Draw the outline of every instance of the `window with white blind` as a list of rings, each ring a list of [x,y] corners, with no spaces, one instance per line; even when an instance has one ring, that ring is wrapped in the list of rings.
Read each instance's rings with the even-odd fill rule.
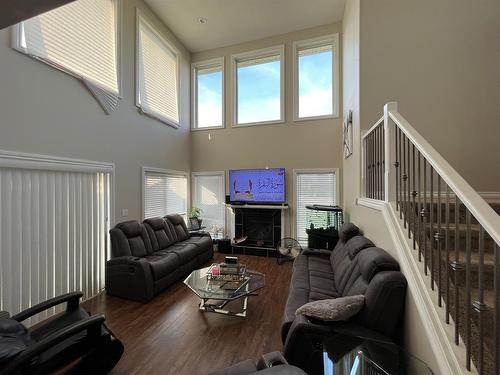
[[[303,245],[307,245],[307,235],[306,231],[307,227],[307,205],[337,205],[337,175],[336,170],[295,170],[294,173],[296,220],[296,239]]]
[[[294,120],[330,118],[337,116],[338,90],[338,58],[337,53],[338,35],[332,35],[328,36],[294,43]]]
[[[110,164],[11,152],[0,151],[0,309],[16,313],[41,302],[68,292],[82,291],[86,300],[104,290],[105,263],[108,258],[109,244],[110,214],[112,210],[112,182],[114,166]],[[31,320],[32,324],[62,310],[64,306],[43,312]]]
[[[146,114],[174,127],[180,127],[179,116],[179,53],[175,47],[163,37],[159,31],[150,23],[138,11],[137,16],[137,47],[136,70],[136,104],[142,113]]]
[[[214,225],[223,228],[225,227],[225,177],[224,172],[201,172],[199,173],[193,173],[192,177],[193,185],[193,206],[202,209],[201,219],[203,220],[203,224],[206,228],[211,232]]]
[[[187,174],[183,172],[171,171],[152,168],[143,168],[143,174],[144,218],[159,217],[169,214],[181,214],[186,220],[187,216],[188,180]]]
[[[223,128],[224,124],[223,120],[224,116],[224,58],[217,58],[209,61],[197,62],[192,64],[192,129]]]
[[[244,53],[232,56],[234,91],[234,122],[235,126],[243,126],[276,123],[284,121],[284,46],[279,46],[266,49]]]
[[[108,114],[117,107],[120,94],[117,21],[117,0],[79,0],[40,15],[16,25],[13,40],[14,48],[82,80]]]

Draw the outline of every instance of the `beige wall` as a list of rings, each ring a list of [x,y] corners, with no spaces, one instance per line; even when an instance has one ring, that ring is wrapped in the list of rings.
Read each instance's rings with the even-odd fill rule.
[[[500,5],[498,0],[471,1],[467,0],[422,0],[418,1],[380,0],[361,2],[361,120],[362,129],[368,129],[382,114],[382,107],[386,101],[399,101],[399,110],[409,121],[451,164],[478,191],[500,192],[500,174],[496,173],[500,159],[500,148],[497,143],[500,138]]]
[[[192,135],[191,167],[193,171],[227,170],[234,168],[284,167],[287,171],[287,199],[292,205],[292,184],[293,169],[304,168],[340,168],[341,162],[342,127],[340,118],[320,120],[293,122],[293,100],[292,79],[293,75],[292,54],[292,42],[339,32],[341,28],[340,24],[333,24],[251,42],[193,54],[192,61],[201,61],[221,56],[225,57],[226,72],[225,76],[226,124],[225,129],[194,131]],[[285,43],[285,123],[235,128],[231,128],[232,113],[230,59],[232,54],[264,48]]]
[[[105,114],[97,102],[79,81],[63,73],[10,48],[10,30],[0,30],[0,149],[37,153],[115,163],[116,171],[116,220],[139,219],[142,215],[141,188],[141,165],[190,171],[189,104],[189,75],[190,55],[186,50],[159,21],[142,1],[124,0],[122,4],[123,28],[121,47],[123,86],[123,98],[118,109],[109,116]],[[136,5],[146,14],[182,52],[181,77],[181,129],[177,130],[139,114],[135,105],[135,9]],[[122,208],[129,208],[129,217],[121,217]]]

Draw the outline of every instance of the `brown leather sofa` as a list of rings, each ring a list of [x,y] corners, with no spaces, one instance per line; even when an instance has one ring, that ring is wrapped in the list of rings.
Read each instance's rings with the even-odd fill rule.
[[[111,244],[111,259],[106,262],[106,288],[107,294],[138,301],[147,302],[175,282],[182,279],[195,269],[203,265],[213,258],[213,243],[209,234],[190,234],[183,219],[180,215],[168,215],[163,218],[150,218],[141,223],[137,221],[128,221],[120,223],[110,230]]]
[[[352,224],[346,224],[341,228],[339,242],[333,251],[323,250],[306,250],[294,260],[292,277],[282,327],[283,353],[289,363],[299,367],[310,374],[321,373],[322,344],[325,339],[340,333],[357,336],[369,337],[385,341],[395,338],[403,316],[407,283],[404,275],[400,272],[398,262],[385,251],[377,247],[368,239],[360,234],[359,228]],[[328,322],[312,319],[302,315],[295,315],[296,309],[308,302],[325,299],[330,299],[359,294],[365,295],[365,304],[361,311],[348,321]]]

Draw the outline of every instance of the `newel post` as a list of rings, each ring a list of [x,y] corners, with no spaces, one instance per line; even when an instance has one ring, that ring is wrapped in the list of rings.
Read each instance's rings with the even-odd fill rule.
[[[396,164],[395,166],[396,158],[396,126],[389,116],[389,112],[397,112],[398,108],[397,102],[390,102],[384,105],[384,125],[385,141],[384,139],[385,147],[385,179],[384,183],[385,189],[385,202],[396,202]]]

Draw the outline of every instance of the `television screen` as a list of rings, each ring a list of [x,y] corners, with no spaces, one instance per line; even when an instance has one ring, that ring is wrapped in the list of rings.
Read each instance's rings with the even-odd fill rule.
[[[275,203],[285,203],[285,168],[274,168],[272,169],[259,169],[229,170],[230,192],[230,198],[231,202]]]

